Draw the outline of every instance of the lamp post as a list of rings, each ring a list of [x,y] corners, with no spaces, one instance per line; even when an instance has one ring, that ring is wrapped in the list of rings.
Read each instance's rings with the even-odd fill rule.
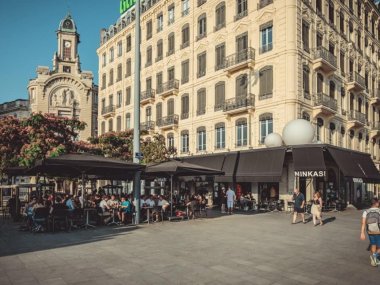
[[[140,163],[140,86],[140,44],[141,40],[140,19],[140,0],[136,0],[135,7],[135,56],[134,89],[134,114],[133,149],[133,162]],[[140,223],[140,198],[141,186],[140,182],[141,172],[137,171],[135,175],[133,184],[134,188],[134,194],[136,203],[135,208],[136,212],[135,221],[136,225]]]

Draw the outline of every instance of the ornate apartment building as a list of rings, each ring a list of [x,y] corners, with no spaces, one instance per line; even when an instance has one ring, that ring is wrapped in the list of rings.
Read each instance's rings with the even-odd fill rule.
[[[262,147],[266,135],[272,132],[281,133],[286,123],[297,118],[303,118],[312,122],[316,129],[316,141],[370,153],[377,164],[380,159],[380,86],[378,65],[380,58],[380,10],[372,1],[342,0],[194,0],[143,0],[141,22],[141,102],[133,102],[134,44],[134,15],[132,10],[122,15],[115,24],[101,31],[101,44],[97,51],[99,58],[99,77],[100,81],[98,123],[99,133],[129,129],[133,126],[133,104],[141,105],[141,128],[151,134],[157,131],[167,137],[167,143],[176,147],[181,155],[224,152]]]
[[[20,119],[24,118],[29,117],[30,114],[29,109],[29,101],[25,99],[18,99],[13,101],[0,104],[0,118],[2,117],[9,116],[13,116]]]
[[[85,130],[80,132],[80,139],[85,140],[89,137],[97,135],[97,107],[98,87],[94,84],[92,71],[82,71],[78,52],[79,36],[75,22],[68,14],[60,23],[57,33],[58,49],[53,58],[53,68],[51,71],[49,67],[41,66],[37,67],[37,78],[30,80],[28,88],[31,112],[52,113],[59,116],[76,118],[87,123]]]

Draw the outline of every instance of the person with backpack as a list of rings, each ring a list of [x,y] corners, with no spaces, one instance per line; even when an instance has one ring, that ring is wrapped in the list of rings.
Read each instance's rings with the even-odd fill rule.
[[[363,212],[362,217],[361,235],[360,238],[361,240],[365,240],[365,231],[367,232],[370,243],[371,249],[371,253],[370,257],[371,265],[375,267],[380,265],[380,215],[379,202],[378,198],[372,198],[371,204],[371,208]]]

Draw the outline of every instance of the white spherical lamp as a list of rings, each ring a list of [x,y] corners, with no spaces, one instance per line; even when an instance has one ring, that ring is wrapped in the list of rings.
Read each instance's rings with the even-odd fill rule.
[[[278,147],[282,145],[282,138],[280,134],[276,133],[269,133],[265,138],[264,143],[266,147]]]
[[[282,136],[284,141],[286,145],[296,145],[309,144],[313,142],[313,140],[315,133],[314,128],[310,122],[302,119],[299,119],[291,121],[290,122],[286,124],[283,130]]]

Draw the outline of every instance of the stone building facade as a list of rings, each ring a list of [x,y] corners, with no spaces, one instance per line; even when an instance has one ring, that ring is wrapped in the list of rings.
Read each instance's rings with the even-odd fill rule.
[[[89,137],[97,135],[97,104],[98,90],[97,85],[94,85],[92,72],[86,71],[82,71],[78,51],[79,35],[74,21],[69,14],[60,23],[57,33],[58,49],[53,58],[53,68],[51,71],[49,67],[41,66],[37,67],[37,77],[29,81],[28,88],[31,112],[53,113],[58,116],[74,118],[84,121],[87,125],[85,130],[80,133],[80,139],[85,140]]]
[[[9,116],[13,116],[20,119],[29,117],[30,113],[29,108],[29,101],[25,99],[18,99],[13,101],[7,102],[0,104],[0,118],[2,117]]]

